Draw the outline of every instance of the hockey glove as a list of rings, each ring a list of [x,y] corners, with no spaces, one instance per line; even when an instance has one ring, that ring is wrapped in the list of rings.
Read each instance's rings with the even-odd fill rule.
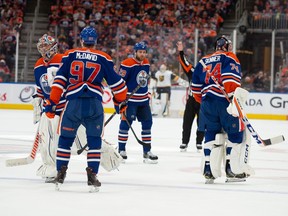
[[[249,93],[248,91],[240,87],[239,87],[235,89],[234,95],[227,95],[230,96],[230,100],[231,102],[227,108],[228,109],[226,109],[229,114],[235,117],[239,117],[239,113],[237,107],[240,108],[244,105],[247,99],[247,97]]]
[[[35,96],[35,97],[33,96],[32,104],[33,106],[33,123],[35,124],[39,122],[41,117],[42,111],[42,105],[43,99],[40,97]]]
[[[52,100],[48,99],[47,98],[44,102],[44,109],[45,107],[44,111],[46,114],[48,118],[54,118],[55,115],[56,105]]]
[[[124,102],[124,101],[120,103],[121,102],[119,102],[114,98],[113,97],[114,106],[117,113],[117,114],[121,114],[126,111],[128,104],[127,106],[127,102]]]

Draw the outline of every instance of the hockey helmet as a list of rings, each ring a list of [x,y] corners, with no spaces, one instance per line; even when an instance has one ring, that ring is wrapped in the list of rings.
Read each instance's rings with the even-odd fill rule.
[[[38,40],[37,47],[38,51],[41,55],[46,61],[51,59],[57,52],[58,51],[57,42],[53,37],[46,34],[45,34]]]
[[[81,31],[80,36],[81,40],[83,40],[83,43],[88,45],[92,45],[96,44],[98,36],[96,31],[95,28],[91,26],[88,26],[86,27]]]
[[[143,42],[136,43],[134,46],[134,50],[136,51],[140,50],[144,50],[147,51],[147,47],[146,43],[142,41]]]
[[[222,35],[221,37],[217,38],[216,42],[215,43],[215,50],[230,51],[232,50],[232,41],[227,38],[226,36]]]

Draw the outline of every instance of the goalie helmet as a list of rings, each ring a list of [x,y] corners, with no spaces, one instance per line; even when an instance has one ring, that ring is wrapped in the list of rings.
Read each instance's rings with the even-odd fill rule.
[[[136,51],[140,50],[144,50],[147,51],[147,46],[145,42],[138,42],[140,43],[136,43],[134,46],[134,50]]]
[[[46,34],[45,34],[40,38],[39,39],[37,45],[38,52],[39,52],[46,62],[50,60],[57,52],[58,50],[57,45],[57,41],[53,37]]]
[[[88,45],[92,45],[96,44],[98,36],[96,31],[94,27],[90,26],[85,27],[82,31],[81,30],[80,37],[84,44]]]
[[[215,43],[215,51],[221,50],[227,52],[227,51],[231,51],[232,49],[232,41],[227,38],[227,37],[223,35],[224,36],[222,36],[218,38],[217,39]]]

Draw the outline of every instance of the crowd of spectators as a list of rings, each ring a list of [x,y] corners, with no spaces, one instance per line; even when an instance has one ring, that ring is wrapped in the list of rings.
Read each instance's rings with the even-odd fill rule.
[[[255,28],[255,27],[260,28],[288,28],[288,1],[278,0],[256,0],[254,4],[253,9],[250,14],[251,14],[249,21],[250,25]]]
[[[79,32],[87,25],[95,26],[99,35],[98,44],[98,48],[110,54],[115,61],[116,65],[123,59],[133,53],[133,45],[141,40],[147,41],[149,47],[148,56],[152,64],[156,64],[156,69],[162,64],[166,64],[169,69],[178,69],[178,63],[175,57],[176,49],[176,42],[181,38],[188,49],[186,54],[193,60],[194,31],[198,27],[200,35],[199,40],[199,51],[200,55],[206,54],[207,50],[213,46],[214,40],[226,17],[230,14],[234,7],[236,0],[203,0],[199,1],[193,0],[126,0],[93,0],[78,0],[70,1],[58,0],[53,2],[49,19],[49,33],[54,35],[58,38],[60,51],[63,52],[67,49],[79,45]]]
[[[14,67],[15,58],[16,42],[16,34],[23,22],[24,15],[24,11],[26,4],[26,0],[2,0],[0,3],[0,82],[7,82],[11,81],[12,76],[11,72]]]

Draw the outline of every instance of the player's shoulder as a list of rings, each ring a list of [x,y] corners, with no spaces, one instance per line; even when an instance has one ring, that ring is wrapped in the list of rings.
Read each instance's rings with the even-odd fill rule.
[[[56,53],[54,57],[53,55],[53,59],[52,57],[51,63],[60,63],[62,60],[63,54],[57,53],[57,55]]]
[[[34,66],[34,68],[36,68],[43,65],[44,61],[43,62],[43,57],[40,57],[36,62]]]
[[[237,56],[232,52],[228,52],[226,53],[227,57],[229,57],[230,58],[239,64],[240,64],[240,62]]]
[[[105,52],[98,50],[91,50],[91,52],[97,54],[99,56],[101,56],[109,60],[112,60],[111,56]]]
[[[128,59],[124,59],[121,63],[122,66],[125,66],[130,67],[138,63],[137,62],[134,58],[126,58]]]

